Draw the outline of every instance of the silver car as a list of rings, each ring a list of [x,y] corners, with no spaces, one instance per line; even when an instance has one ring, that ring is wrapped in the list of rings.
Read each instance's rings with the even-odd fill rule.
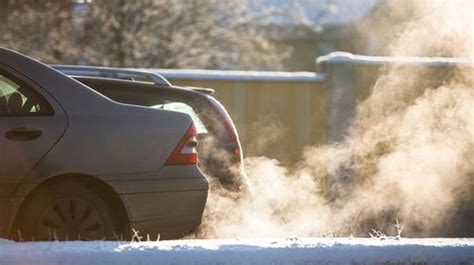
[[[208,192],[208,181],[197,166],[196,130],[190,116],[182,113],[140,106],[117,103],[42,63],[10,50],[0,48],[0,236],[11,237],[21,240],[36,240],[115,239],[129,236],[131,228],[153,237],[170,238],[180,236],[195,229],[200,224]]]
[[[245,173],[242,161],[243,157],[242,150],[237,130],[230,116],[222,104],[213,96],[214,90],[209,88],[181,87],[173,85],[161,75],[147,70],[126,69],[88,66],[55,65],[54,68],[82,83],[113,100],[123,103],[179,111],[190,115],[196,125],[199,143],[198,149],[199,155],[199,166],[207,175],[212,188],[218,189],[223,188],[229,192],[228,194],[234,198],[244,198],[251,195],[247,177]]]

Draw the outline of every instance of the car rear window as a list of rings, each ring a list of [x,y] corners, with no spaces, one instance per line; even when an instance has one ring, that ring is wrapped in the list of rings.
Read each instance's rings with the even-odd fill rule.
[[[189,105],[183,102],[171,101],[166,101],[162,103],[150,107],[161,109],[175,111],[185,113],[191,116],[192,119],[196,127],[197,133],[200,134],[205,134],[209,132],[201,119],[194,109]]]

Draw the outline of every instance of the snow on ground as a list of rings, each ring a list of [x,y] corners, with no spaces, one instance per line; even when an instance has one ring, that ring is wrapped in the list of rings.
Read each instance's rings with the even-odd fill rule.
[[[231,264],[330,264],[474,264],[474,239],[408,239],[386,238],[377,239],[343,238],[289,238],[285,239],[251,239],[209,240],[184,240],[134,243],[124,242],[60,242],[18,243],[0,239],[0,264],[34,264],[38,265],[45,264],[51,265],[58,264],[76,265],[81,264],[94,265],[111,264],[115,265],[132,264],[184,264],[188,265],[199,264],[207,265],[218,264],[224,265]]]

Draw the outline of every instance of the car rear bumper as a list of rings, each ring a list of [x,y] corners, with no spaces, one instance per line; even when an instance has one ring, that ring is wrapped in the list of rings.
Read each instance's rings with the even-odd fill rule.
[[[127,210],[130,222],[131,228],[139,231],[141,235],[149,234],[151,238],[155,238],[159,233],[161,238],[172,238],[181,236],[196,229],[200,224],[207,198],[209,185],[206,178],[197,166],[191,165],[189,166],[166,166],[157,173],[142,173],[134,175],[107,177],[106,182],[116,190],[123,202]]]
[[[178,237],[184,234],[192,231],[200,225],[203,212],[207,197],[207,190],[199,191],[179,191],[154,193],[136,194],[120,195],[125,204],[131,217],[131,228],[140,231],[141,234],[148,234],[156,236],[161,233],[161,238],[167,238]]]
[[[139,232],[139,235],[144,237],[148,235],[151,240],[156,240],[159,235],[159,239],[174,239],[182,237],[191,232],[195,230],[201,223],[202,217],[202,213],[201,215],[189,216],[180,216],[169,218],[159,218],[145,221],[135,222],[131,222],[131,228]]]

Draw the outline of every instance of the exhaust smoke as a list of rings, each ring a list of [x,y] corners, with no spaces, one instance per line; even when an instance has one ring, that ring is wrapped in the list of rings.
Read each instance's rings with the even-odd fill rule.
[[[396,66],[382,70],[367,99],[359,103],[353,124],[344,141],[316,147],[307,147],[299,164],[291,170],[282,166],[278,161],[264,157],[253,157],[245,159],[245,166],[252,188],[253,198],[240,198],[234,194],[214,187],[210,194],[202,226],[193,237],[204,238],[282,237],[297,236],[341,236],[358,235],[367,236],[371,229],[378,229],[390,234],[395,234],[393,225],[397,219],[405,226],[404,235],[412,236],[434,236],[446,230],[446,223],[453,215],[452,209],[458,207],[463,199],[471,192],[474,169],[474,105],[473,72],[472,68],[429,69],[420,67]],[[460,57],[474,59],[474,2],[468,1],[412,1],[417,11],[416,19],[405,24],[403,29],[388,48],[388,53],[393,56],[435,56]]]

